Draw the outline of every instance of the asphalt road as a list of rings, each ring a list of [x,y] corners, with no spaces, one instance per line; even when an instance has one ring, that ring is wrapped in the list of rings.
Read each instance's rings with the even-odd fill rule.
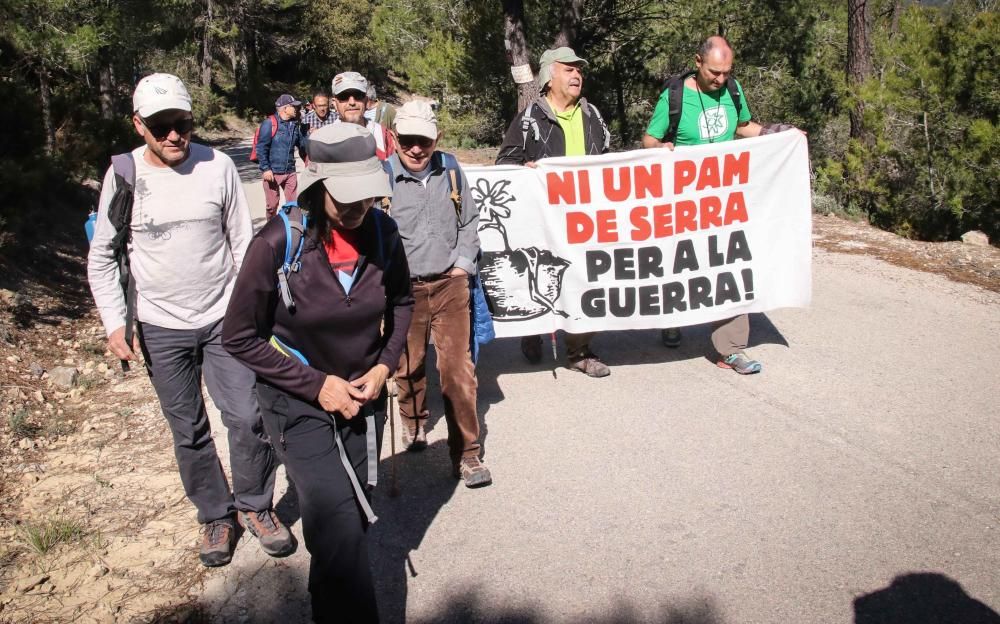
[[[764,363],[764,373],[746,378],[715,367],[705,356],[710,347],[705,327],[688,328],[681,349],[665,350],[654,331],[612,332],[595,338],[594,348],[613,369],[610,378],[592,379],[548,362],[532,367],[521,358],[516,339],[501,340],[486,347],[478,368],[485,454],[496,483],[485,489],[467,490],[450,477],[440,401],[433,403],[429,450],[397,455],[400,497],[389,498],[389,437],[385,439],[370,547],[384,622],[654,622],[684,624],[885,622],[1000,622],[1000,374],[993,359],[1000,348],[1000,296],[867,258],[814,251],[814,306],[752,316],[751,354]],[[210,572],[200,599],[217,622],[308,622],[308,554],[304,548],[287,560],[271,560],[246,539],[229,568]],[[251,167],[243,167],[257,224],[263,220],[262,192]],[[278,509],[286,521],[297,519],[294,497],[285,492]]]

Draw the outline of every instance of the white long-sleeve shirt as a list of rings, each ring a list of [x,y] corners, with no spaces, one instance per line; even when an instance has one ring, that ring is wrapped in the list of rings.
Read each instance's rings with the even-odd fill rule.
[[[192,143],[187,160],[177,167],[154,167],[144,160],[145,144],[132,151],[136,166],[136,180],[131,225],[130,264],[137,288],[136,318],[142,322],[171,329],[196,329],[213,323],[224,315],[238,271],[253,234],[249,209],[236,167],[228,156],[209,147]],[[116,186],[113,168],[109,168],[104,179],[95,229],[88,258],[89,282],[106,331],[108,335],[125,324],[125,298],[119,283],[119,272],[109,245],[115,233],[107,214]]]

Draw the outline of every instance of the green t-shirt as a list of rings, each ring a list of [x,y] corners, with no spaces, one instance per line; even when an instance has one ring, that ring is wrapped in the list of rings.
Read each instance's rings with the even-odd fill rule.
[[[586,155],[585,148],[583,117],[582,109],[578,103],[568,110],[561,112],[556,112],[553,106],[549,103],[556,115],[557,120],[565,136],[566,149],[565,156],[581,156]]]
[[[675,145],[695,145],[733,140],[738,123],[749,122],[752,118],[742,87],[737,81],[737,88],[742,100],[742,107],[738,120],[736,109],[728,90],[725,86],[713,92],[701,92],[686,85],[683,90],[682,111],[679,120]],[[651,136],[662,140],[669,125],[669,91],[665,90],[660,96],[646,132]]]

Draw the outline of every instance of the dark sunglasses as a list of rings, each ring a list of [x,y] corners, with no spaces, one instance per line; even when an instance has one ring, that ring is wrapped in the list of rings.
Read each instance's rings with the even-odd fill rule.
[[[353,97],[357,101],[363,100],[366,96],[366,94],[356,91],[346,91],[348,92],[343,92],[334,96],[337,101],[341,102],[345,102]]]
[[[427,137],[415,135],[402,135],[397,137],[400,144],[403,149],[409,149],[418,144],[422,149],[429,149],[433,144],[435,140]]]
[[[171,131],[176,131],[179,135],[183,135],[192,131],[194,126],[194,121],[190,118],[184,118],[168,122],[156,124],[151,124],[143,118],[142,123],[152,134],[157,140],[162,140],[168,137]]]

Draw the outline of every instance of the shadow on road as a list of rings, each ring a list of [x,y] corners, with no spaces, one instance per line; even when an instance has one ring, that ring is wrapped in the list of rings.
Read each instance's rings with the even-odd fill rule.
[[[716,355],[710,341],[711,325],[701,324],[682,328],[683,338],[680,347],[669,349],[661,345],[660,330],[640,330],[599,332],[593,339],[592,348],[610,367],[619,366],[650,364],[701,358],[706,358],[714,363]],[[558,338],[557,357],[553,359],[550,339],[547,335],[543,337],[543,361],[538,364],[529,364],[520,353],[520,338],[510,338],[500,339],[484,347],[477,370],[481,389],[495,387],[497,375],[555,369],[556,375],[571,373],[565,367],[565,347],[563,341],[563,332],[559,331]],[[789,347],[788,341],[764,313],[750,314],[750,333],[749,348],[766,344],[772,344]]]
[[[379,470],[384,479],[376,493],[374,504],[379,520],[371,531],[370,553],[375,577],[381,617],[384,622],[405,622],[408,580],[421,574],[420,566],[414,562],[413,554],[418,551],[427,531],[439,512],[453,496],[460,481],[452,477],[450,460],[446,441],[440,440],[429,445],[427,449],[418,453],[407,453],[398,448],[396,471],[399,496],[390,498],[392,466],[392,457],[383,460]]]
[[[484,592],[475,585],[456,587],[450,597],[431,614],[420,617],[407,618],[405,611],[405,594],[401,597],[391,593],[392,587],[380,586],[378,595],[381,624],[466,624],[472,622],[484,624],[543,624],[554,619],[542,610],[529,604],[523,606],[490,604],[482,597]],[[616,614],[612,616],[589,616],[579,620],[592,624],[726,624],[710,596],[696,596],[678,604],[661,604],[653,616],[648,615],[650,609],[641,609],[631,602],[623,599],[601,610]],[[284,624],[292,622],[305,624],[310,621],[308,606],[302,611],[299,605],[286,600],[268,603],[258,601],[248,605],[247,611],[231,624]],[[146,621],[156,624],[227,624],[231,621],[214,617],[199,606],[190,604],[177,606],[155,612]],[[263,582],[281,586],[287,584],[287,576],[281,568],[269,567],[261,572]],[[536,602],[544,601],[544,597],[537,597]],[[377,580],[381,570],[375,569]]]
[[[889,586],[855,599],[853,604],[856,624],[1000,624],[1000,615],[986,605],[967,594],[959,583],[943,574],[935,573],[911,573],[896,577]]]
[[[499,608],[483,603],[475,586],[457,590],[449,601],[433,616],[413,620],[413,622],[428,623],[457,624],[470,622],[498,624],[541,624],[552,620],[532,607],[511,607]],[[662,606],[658,609],[659,615],[651,617],[645,616],[630,602],[622,600],[607,610],[616,614],[610,617],[587,617],[582,620],[592,624],[723,624],[724,620],[718,613],[711,598],[699,598],[682,605]]]

